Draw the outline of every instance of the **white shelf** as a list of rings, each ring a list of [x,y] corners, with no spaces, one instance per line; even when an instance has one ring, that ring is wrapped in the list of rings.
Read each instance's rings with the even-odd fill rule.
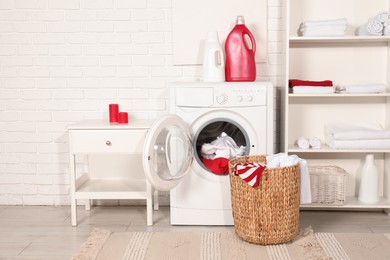
[[[153,120],[151,119],[133,119],[127,124],[110,123],[107,119],[107,121],[99,120],[91,120],[81,121],[76,124],[75,124],[68,126],[68,130],[111,130],[115,129],[120,130],[129,130],[144,129],[148,129],[153,122]]]
[[[323,146],[319,149],[311,149],[313,148],[307,149],[302,149],[295,145],[290,144],[288,150],[289,153],[390,153],[390,149],[335,149],[330,147],[326,145],[321,145]]]
[[[311,204],[303,204],[300,206],[302,209],[309,208],[324,208],[322,209],[329,208],[344,208],[365,209],[379,209],[390,208],[390,200],[382,197],[378,203],[374,204],[369,204],[360,202],[357,198],[358,197],[352,197],[348,196],[344,205],[331,205]]]
[[[298,36],[291,36],[289,39],[290,43],[321,43],[325,42],[344,43],[358,43],[381,42],[385,43],[390,41],[390,36],[351,36],[329,37],[318,37]]]
[[[76,191],[76,198],[79,199],[147,199],[146,186],[146,180],[118,180],[102,179],[100,180],[89,180],[83,183]]]
[[[328,94],[297,94],[289,93],[289,98],[310,98],[314,97],[327,98],[347,98],[366,97],[390,97],[390,92],[387,92],[385,93],[364,94],[346,94],[342,93]]]

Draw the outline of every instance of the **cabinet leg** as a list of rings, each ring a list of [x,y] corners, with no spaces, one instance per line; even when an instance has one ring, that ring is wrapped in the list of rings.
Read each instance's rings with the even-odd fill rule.
[[[151,199],[147,199],[147,226],[152,226],[153,224],[153,214],[152,203],[152,199],[150,198]]]
[[[152,226],[153,224],[153,211],[152,204],[153,206],[152,192],[152,188],[151,184],[147,181],[146,182],[146,187],[147,197],[146,201],[147,207],[147,226]]]
[[[384,209],[384,213],[386,213],[390,218],[390,209]]]
[[[86,211],[90,211],[91,209],[91,200],[89,199],[85,201],[85,209]]]
[[[154,202],[154,210],[158,210],[159,208],[158,192],[158,190],[155,190],[154,193],[154,200],[153,198]]]
[[[77,202],[75,193],[76,189],[76,183],[75,155],[71,154],[70,157],[69,165],[70,169],[70,190],[71,202],[70,200],[71,206],[71,225],[73,226],[77,226]]]
[[[77,226],[77,209],[76,200],[72,199],[71,204],[71,222],[72,226]]]

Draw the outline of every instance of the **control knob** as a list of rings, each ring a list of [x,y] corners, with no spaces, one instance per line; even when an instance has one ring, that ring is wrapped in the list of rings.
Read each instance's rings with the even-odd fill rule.
[[[253,101],[253,96],[249,95],[247,96],[246,96],[245,100],[250,102]]]
[[[227,95],[225,94],[221,94],[217,96],[216,95],[216,100],[218,104],[223,105],[227,103],[228,99]]]

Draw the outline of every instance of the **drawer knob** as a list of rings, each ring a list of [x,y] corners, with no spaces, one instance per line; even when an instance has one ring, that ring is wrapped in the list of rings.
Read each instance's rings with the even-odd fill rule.
[[[113,145],[112,144],[111,141],[106,141],[106,145],[109,146]]]

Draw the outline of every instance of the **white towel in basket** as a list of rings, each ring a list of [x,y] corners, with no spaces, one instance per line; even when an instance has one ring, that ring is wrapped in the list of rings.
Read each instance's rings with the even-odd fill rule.
[[[299,163],[300,173],[300,204],[307,204],[311,203],[311,194],[310,177],[306,160],[300,158],[296,155],[290,155],[290,156],[285,153],[277,153],[279,154],[267,155],[267,168],[285,167],[294,165]]]

